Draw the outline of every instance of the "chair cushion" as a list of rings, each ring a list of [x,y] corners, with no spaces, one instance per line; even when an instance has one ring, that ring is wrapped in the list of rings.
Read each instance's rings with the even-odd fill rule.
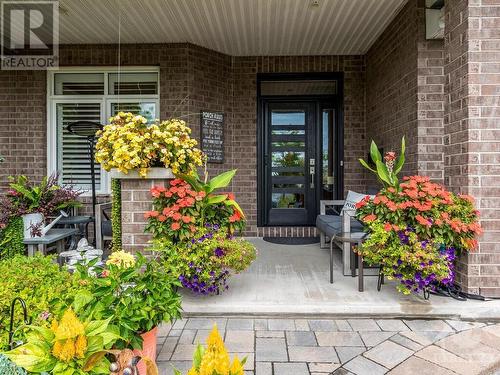
[[[103,221],[101,226],[102,230],[102,235],[106,237],[108,237],[112,236],[112,225],[110,220],[105,220],[107,221]]]
[[[333,236],[338,234],[342,232],[342,217],[337,215],[318,215],[316,221],[316,226],[320,231],[324,233],[328,236]],[[352,232],[361,231],[363,230],[363,225],[359,221],[354,218],[351,218],[351,224],[350,222]]]

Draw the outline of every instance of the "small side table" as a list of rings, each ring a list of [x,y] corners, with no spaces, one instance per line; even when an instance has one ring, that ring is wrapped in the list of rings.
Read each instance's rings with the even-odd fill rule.
[[[353,254],[352,247],[355,245],[359,246],[367,237],[367,233],[363,232],[350,232],[346,233],[341,233],[335,236],[335,240],[342,242],[346,242],[350,244],[351,250],[351,254]],[[364,289],[363,268],[363,261],[362,256],[358,253],[358,288],[361,293]],[[331,283],[333,278],[333,253],[331,250],[330,255],[330,277]],[[355,276],[355,264],[354,259],[351,258],[351,273],[354,278]]]
[[[43,237],[25,238],[23,241],[24,244],[28,246],[28,256],[34,256],[37,249],[44,254],[48,245],[55,243],[58,254],[64,251],[65,240],[70,237],[78,233],[78,229],[74,228],[59,228],[55,229],[50,229]]]

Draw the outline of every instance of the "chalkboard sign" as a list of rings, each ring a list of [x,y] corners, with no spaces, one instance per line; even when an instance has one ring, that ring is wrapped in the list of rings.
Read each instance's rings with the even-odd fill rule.
[[[224,163],[224,114],[215,112],[201,111],[200,117],[201,129],[201,146],[202,150],[207,156],[207,161],[211,163]]]

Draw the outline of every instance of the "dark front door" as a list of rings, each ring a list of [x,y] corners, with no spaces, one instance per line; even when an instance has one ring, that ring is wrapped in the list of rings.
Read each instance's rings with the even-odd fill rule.
[[[273,226],[287,225],[292,226],[301,226],[314,225],[319,209],[319,199],[331,199],[335,194],[335,159],[335,112],[334,105],[318,100],[297,100],[291,101],[263,100],[263,108],[264,144],[261,164],[264,169],[262,185],[263,195],[264,225]]]

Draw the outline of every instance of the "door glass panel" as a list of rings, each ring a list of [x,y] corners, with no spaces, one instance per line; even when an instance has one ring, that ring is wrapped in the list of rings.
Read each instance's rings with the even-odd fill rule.
[[[270,117],[271,123],[270,129],[271,181],[271,209],[305,209],[305,198],[306,176],[305,170],[306,150],[306,114],[305,110],[286,109],[288,110],[273,110]]]
[[[335,157],[334,146],[335,142],[334,119],[335,118],[333,109],[322,109],[322,164],[321,168],[322,176],[322,199],[334,199],[335,173]]]
[[[277,95],[281,96],[294,95],[332,95],[337,93],[337,81],[333,80],[301,80],[285,81],[281,80],[279,81],[261,81],[260,84],[261,95],[266,96],[273,96]]]
[[[272,152],[272,167],[296,167],[294,166],[304,167],[305,152],[285,152],[279,151],[281,152]]]
[[[271,118],[272,126],[287,125],[298,125],[305,126],[305,111],[291,111],[287,110],[285,111],[272,111]]]
[[[272,193],[272,208],[304,208],[304,194],[298,193],[293,194],[291,193]]]

